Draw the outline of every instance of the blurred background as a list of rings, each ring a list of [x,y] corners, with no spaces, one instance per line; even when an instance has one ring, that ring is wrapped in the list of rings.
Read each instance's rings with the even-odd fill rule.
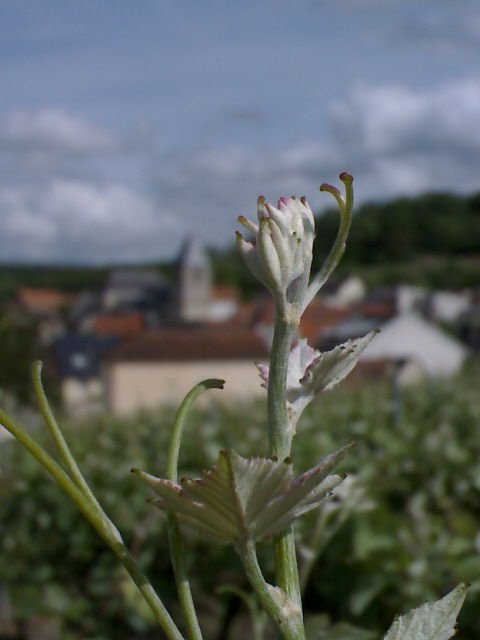
[[[261,0],[242,3],[144,0],[140,3],[60,0],[3,0],[0,7],[0,403],[40,439],[45,438],[34,407],[29,378],[30,362],[39,357],[45,362],[45,383],[82,467],[169,604],[175,599],[162,516],[144,503],[145,493],[127,473],[135,465],[162,476],[174,404],[198,381],[209,376],[227,379],[225,391],[213,392],[192,420],[182,459],[183,472],[195,473],[214,462],[219,447],[233,446],[246,455],[266,452],[264,397],[253,361],[268,359],[273,322],[273,303],[242,264],[233,245],[237,214],[256,217],[256,196],[306,195],[317,218],[314,270],[320,267],[336,234],[338,215],[329,196],[318,191],[321,182],[338,183],[338,174],[346,169],[355,176],[356,211],[345,259],[304,316],[298,334],[323,351],[377,327],[382,330],[344,385],[312,405],[297,436],[295,459],[299,470],[354,438],[358,445],[343,469],[351,474],[342,494],[299,528],[300,555],[310,639],[365,640],[381,637],[396,613],[440,596],[461,580],[473,583],[460,623],[459,639],[478,638],[480,595],[480,404],[478,400],[480,331],[480,8],[476,0]],[[150,617],[107,551],[43,472],[4,433],[0,433],[0,636],[1,640],[146,639],[156,637]],[[191,536],[192,570],[200,613],[209,638],[233,640],[262,627],[238,564],[227,551]]]

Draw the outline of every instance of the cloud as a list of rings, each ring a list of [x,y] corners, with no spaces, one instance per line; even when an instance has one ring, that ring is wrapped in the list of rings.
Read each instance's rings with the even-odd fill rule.
[[[419,90],[397,85],[356,87],[344,100],[333,103],[331,111],[333,136],[340,146],[344,156],[368,183],[368,196],[377,193],[381,196],[405,192],[413,194],[426,189],[459,190],[465,191],[478,188],[478,177],[480,170],[480,81],[467,79],[424,90]],[[377,191],[373,187],[373,179],[378,181]]]
[[[48,263],[54,261],[69,263],[93,263],[142,261],[155,260],[169,252],[172,242],[178,242],[186,234],[182,222],[169,211],[157,207],[146,197],[118,184],[94,184],[83,181],[56,178],[43,187],[32,186],[6,187],[0,188],[0,204],[2,233],[0,239],[0,255],[3,262],[30,261]]]
[[[48,108],[37,111],[30,111],[16,110],[6,115],[0,123],[0,150],[33,153],[82,155],[87,154],[99,154],[117,152],[121,146],[119,139],[111,132],[91,124],[85,119],[58,109]]]
[[[158,199],[177,211],[179,216],[190,221],[189,225],[193,231],[208,244],[221,245],[233,239],[237,216],[241,213],[250,216],[256,216],[256,197],[261,194],[273,201],[283,195],[307,195],[315,207],[328,202],[324,194],[320,194],[318,188],[325,179],[334,180],[345,166],[341,165],[335,152],[326,145],[308,143],[277,149],[242,148],[234,147],[166,157],[155,162],[156,171],[152,180]]]
[[[50,164],[41,172],[26,173],[20,180],[4,173],[0,187],[0,259],[94,263],[171,258],[185,235],[194,234],[209,245],[224,246],[233,239],[237,214],[255,215],[257,194],[263,193],[271,201],[282,195],[306,195],[314,209],[319,211],[333,204],[328,195],[318,193],[318,185],[324,181],[338,183],[338,173],[348,169],[355,177],[357,202],[434,190],[472,191],[479,188],[480,162],[480,81],[466,79],[420,90],[398,84],[376,85],[359,85],[331,104],[328,134],[307,142],[303,139],[294,145],[254,146],[244,141],[234,146],[222,146],[218,140],[211,146],[188,146],[152,156],[148,153],[139,156],[142,164],[150,167],[150,185],[131,179],[132,173],[140,171],[124,148],[114,156],[100,179],[95,171],[107,166],[86,153],[100,154],[114,148],[112,134],[100,135],[102,130],[77,118],[65,118],[71,127],[46,126],[50,119],[33,118],[32,122],[43,122],[42,126],[21,127],[25,147],[61,150],[58,162]],[[12,145],[15,126],[9,132]],[[0,143],[5,139],[5,120]],[[21,135],[17,132],[16,144],[20,144]]]
[[[431,190],[473,191],[479,188],[480,162],[480,81],[463,80],[420,91],[400,85],[357,86],[341,100],[332,103],[329,135],[322,140],[277,148],[227,148],[186,153],[159,159],[154,180],[157,195],[169,208],[174,208],[182,218],[191,220],[192,229],[207,242],[220,244],[233,236],[236,214],[255,215],[255,198],[260,193],[273,200],[282,195],[306,195],[317,212],[333,204],[325,195],[317,193],[319,184],[324,181],[338,183],[338,173],[348,169],[355,177],[357,203],[370,199],[382,199],[406,194],[413,195]]]
[[[359,87],[352,92],[345,101],[335,103],[332,108],[333,122],[337,134],[345,144],[360,146],[369,153],[402,153],[406,151],[415,151],[460,150],[464,152],[480,149],[480,82],[476,81],[466,80],[423,91],[400,86]]]

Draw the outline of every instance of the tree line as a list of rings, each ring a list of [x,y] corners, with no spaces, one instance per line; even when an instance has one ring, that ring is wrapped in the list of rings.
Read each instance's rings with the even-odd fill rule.
[[[353,271],[365,277],[370,284],[383,284],[401,280],[434,287],[452,287],[477,286],[480,281],[480,192],[465,196],[446,193],[428,193],[413,197],[401,197],[383,202],[368,202],[356,208],[346,253],[338,271],[339,278]],[[11,297],[19,286],[51,287],[66,291],[75,291],[98,288],[105,282],[109,269],[104,266],[97,268],[24,265],[0,265],[0,302]],[[244,267],[233,243],[226,248],[210,250],[216,283],[236,285],[247,296],[255,292],[258,286],[248,270]],[[316,216],[317,230],[313,268],[318,269],[332,243],[338,229],[338,211],[332,208]],[[160,262],[148,265],[167,275],[172,272],[173,263]]]
[[[480,285],[480,192],[466,196],[443,193],[429,193],[414,197],[401,197],[383,202],[368,202],[358,207],[354,214],[346,252],[337,272],[337,278],[356,272],[365,278],[370,285],[390,284],[401,281],[437,288],[460,288]],[[256,286],[248,271],[244,268],[233,246],[227,250],[213,254],[217,277],[222,281],[233,283],[237,282],[248,295]],[[316,216],[316,236],[312,271],[318,270],[332,245],[338,229],[338,211],[332,208]]]

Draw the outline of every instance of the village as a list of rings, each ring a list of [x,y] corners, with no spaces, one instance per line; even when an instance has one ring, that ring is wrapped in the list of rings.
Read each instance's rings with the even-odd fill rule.
[[[480,76],[478,72],[480,2],[354,0],[290,2],[217,2],[7,0],[0,3],[2,55],[0,138],[0,640],[446,640],[480,640]]]
[[[225,390],[215,396],[223,401],[242,401],[263,393],[253,363],[267,361],[273,330],[273,304],[267,293],[244,302],[235,286],[216,286],[207,250],[196,238],[188,238],[184,243],[176,261],[173,278],[169,280],[152,269],[112,269],[102,288],[71,294],[54,289],[21,287],[7,305],[18,321],[34,319],[36,323],[38,348],[45,365],[45,372],[58,386],[62,409],[68,416],[81,417],[105,412],[121,418],[168,404],[178,403],[195,383],[206,378],[216,377],[226,380]],[[433,377],[453,377],[480,347],[480,293],[474,290],[431,290],[405,284],[369,289],[360,277],[351,276],[331,285],[318,296],[302,318],[298,338],[306,338],[313,347],[323,351],[375,329],[381,330],[363,355],[358,367],[349,379],[350,385],[389,380],[400,387]]]

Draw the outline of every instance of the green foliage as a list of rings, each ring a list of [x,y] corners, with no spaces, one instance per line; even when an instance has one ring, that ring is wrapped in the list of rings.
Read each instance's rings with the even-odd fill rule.
[[[247,270],[243,261],[236,248],[231,247],[224,251],[216,250],[211,251],[210,255],[212,260],[214,281],[221,285],[237,286],[244,298],[248,299],[257,294],[261,286],[258,281],[248,268]]]
[[[74,292],[98,289],[104,285],[112,268],[124,268],[120,264],[101,267],[70,266],[62,265],[0,265],[0,303],[13,298],[18,288],[23,287],[58,289],[65,292]],[[151,268],[168,277],[172,275],[174,265],[163,262],[152,264],[142,265],[138,268]],[[127,265],[125,268],[136,268],[135,265]]]
[[[70,501],[41,469],[36,461],[14,443],[3,443],[0,451],[2,468],[0,520],[2,535],[0,566],[1,581],[8,586],[19,615],[24,618],[36,612],[48,615],[61,614],[67,632],[72,631],[72,637],[131,637],[132,631],[145,629],[147,624],[133,607],[125,609],[123,594],[125,578],[114,557]],[[146,445],[143,451],[136,441],[137,433],[132,431],[119,438],[120,424],[101,421],[76,433],[76,428],[68,434],[92,484],[97,488],[108,511],[126,527],[125,536],[131,548],[136,551],[142,565],[154,565],[152,572],[167,594],[172,595],[171,576],[164,544],[159,545],[156,540],[165,539],[164,522],[158,518],[150,527],[151,517],[128,472],[132,458],[148,466],[154,465],[154,453]],[[62,594],[61,604],[58,597],[47,597],[52,594]],[[123,636],[117,627],[127,628]],[[105,463],[110,467],[107,474]]]
[[[449,194],[433,193],[411,198],[401,198],[383,203],[367,203],[357,209],[348,242],[348,249],[340,267],[340,274],[350,273],[353,267],[372,284],[388,284],[401,281],[427,286],[460,288],[475,285],[480,275],[480,262],[478,258],[480,247],[480,193],[466,197]],[[317,219],[317,236],[314,269],[318,266],[328,250],[338,226],[337,213],[330,210]]]
[[[404,197],[385,202],[366,203],[356,209],[349,236],[347,250],[338,269],[339,276],[354,272],[365,277],[371,285],[395,283],[401,281],[432,287],[446,287],[459,288],[478,285],[480,275],[480,193],[464,196],[442,193],[432,193],[410,198]],[[247,270],[243,269],[240,258],[233,247],[223,252],[218,251],[213,254],[215,274],[223,284],[237,284],[245,294],[250,295],[260,287]],[[332,208],[327,210],[316,218],[316,236],[312,268],[314,272],[319,270],[334,241],[339,226],[338,211]]]
[[[398,282],[399,280],[436,287],[458,288],[477,285],[480,277],[480,193],[464,196],[445,193],[431,193],[409,198],[404,197],[381,203],[367,203],[357,208],[349,236],[348,247],[339,269],[339,275],[351,273],[353,267],[373,284]],[[107,268],[16,266],[0,266],[0,301],[11,298],[19,286],[52,287],[67,291],[75,291],[98,288],[104,284],[108,272]],[[215,283],[237,286],[247,299],[260,290],[260,285],[248,270],[233,245],[225,250],[216,249],[211,251]],[[338,227],[338,210],[328,209],[316,218],[316,237],[313,264],[313,272],[318,270],[334,241]],[[160,263],[153,266],[168,276],[172,274],[172,264]]]
[[[0,270],[0,302],[14,296],[18,287],[55,288],[65,291],[78,291],[84,289],[101,287],[104,283],[108,272],[106,268],[89,268],[58,266],[13,266],[1,265]]]
[[[350,264],[377,264],[392,260],[409,260],[419,255],[477,255],[480,247],[480,194],[466,197],[443,193],[433,193],[410,198],[401,198],[383,203],[366,203],[358,208],[349,238],[349,247],[343,261],[343,266]],[[328,211],[317,220],[317,260],[321,262],[321,256],[325,254],[331,244],[338,222],[333,211]]]
[[[471,370],[459,381],[426,385],[404,394],[403,422],[395,424],[390,389],[382,388],[353,390],[341,388],[325,395],[307,409],[294,445],[294,463],[297,474],[314,465],[318,459],[354,439],[356,446],[341,467],[351,471],[373,505],[371,509],[352,509],[348,518],[340,522],[336,537],[323,536],[321,553],[309,580],[305,606],[307,615],[327,611],[331,621],[323,621],[317,637],[369,637],[363,630],[355,635],[357,626],[381,637],[399,611],[406,611],[428,600],[434,600],[462,581],[474,583],[460,618],[460,637],[464,640],[475,640],[480,634],[480,560],[475,541],[479,531],[478,494],[480,487],[480,408],[478,404],[478,371]],[[140,638],[149,628],[148,616],[129,588],[113,556],[58,488],[15,442],[0,444],[0,576],[13,598],[19,616],[25,617],[36,612],[61,616],[64,626],[63,638]],[[166,452],[174,412],[166,410],[155,416],[144,416],[132,422],[104,418],[82,425],[66,425],[66,435],[86,476],[108,512],[118,524],[131,549],[175,614],[174,584],[166,550],[166,524],[164,516],[145,503],[148,493],[129,472],[132,465],[165,476]],[[183,444],[180,463],[181,474],[198,475],[200,469],[215,463],[219,448],[236,447],[244,455],[266,453],[266,435],[263,403],[239,407],[212,407],[194,415]],[[224,547],[212,545],[188,532],[187,547],[195,551],[193,589],[199,600],[200,617],[209,622],[207,637],[219,637],[221,623],[233,615],[226,596],[214,596],[215,589],[225,583],[247,588],[237,559]],[[307,516],[298,531],[307,543],[319,517],[315,514]],[[269,563],[268,549],[260,549],[265,563]],[[335,636],[323,632],[334,623]],[[329,523],[336,524],[334,512]]]
[[[22,403],[27,403],[31,395],[31,386],[28,374],[28,364],[35,359],[37,347],[37,331],[35,322],[24,320],[20,322],[14,317],[6,313],[0,315],[0,362],[9,364],[0,368],[0,399],[2,392],[6,391]]]
[[[379,388],[352,393],[338,402],[324,401],[322,413],[309,413],[304,422],[303,437],[297,439],[297,455],[308,464],[313,439],[323,451],[349,437],[358,443],[348,460],[350,469],[365,488],[365,494],[373,503],[373,508],[353,511],[349,522],[325,548],[308,585],[306,608],[319,601],[339,619],[349,619],[368,628],[374,623],[377,629],[385,629],[398,611],[407,610],[426,600],[434,600],[461,581],[472,582],[472,593],[462,614],[465,638],[474,638],[480,630],[475,608],[479,608],[479,577],[480,562],[476,543],[480,522],[477,506],[480,471],[480,409],[477,396],[478,370],[472,370],[456,382],[428,384],[404,395],[403,420],[396,424],[395,415],[398,410],[390,393],[382,393]],[[305,523],[306,531],[313,526]]]

